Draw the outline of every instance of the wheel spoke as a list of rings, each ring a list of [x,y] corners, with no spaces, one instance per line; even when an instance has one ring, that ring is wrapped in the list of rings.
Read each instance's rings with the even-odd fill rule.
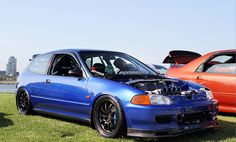
[[[111,126],[111,123],[108,124],[108,129],[110,132],[114,130]]]
[[[100,117],[105,118],[107,116],[104,114],[100,114]]]
[[[115,107],[112,107],[111,112],[112,114],[116,112],[117,111]]]
[[[110,129],[112,130],[114,127],[114,125],[112,121],[110,123]]]
[[[103,130],[104,129],[105,131],[105,126],[104,128],[105,122],[103,123],[99,122],[102,124],[100,124]]]
[[[107,122],[105,122],[104,125],[104,130],[107,131]]]
[[[19,109],[21,111],[26,111],[28,107],[29,103],[27,94],[24,92],[20,92],[19,95],[18,99]]]
[[[103,107],[101,107],[101,110],[104,115],[105,111]]]
[[[113,105],[114,104],[110,104],[108,108],[110,111],[111,109],[111,108]]]
[[[98,119],[100,124],[101,129],[105,132],[109,133],[115,130],[117,126],[117,123],[119,119],[119,117],[117,117],[117,109],[113,102],[109,101],[105,101],[102,103],[97,115],[98,115]]]
[[[103,104],[105,105],[105,112],[109,111],[107,109],[107,103]]]

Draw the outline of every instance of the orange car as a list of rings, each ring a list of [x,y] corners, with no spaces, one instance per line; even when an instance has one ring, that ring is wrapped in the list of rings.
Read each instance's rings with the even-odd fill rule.
[[[169,77],[179,78],[180,79],[193,81],[199,84],[203,85],[207,87],[212,91],[214,98],[218,100],[219,104],[219,112],[225,112],[236,113],[236,50],[227,50],[212,52],[202,56],[199,54],[194,52],[186,51],[175,50],[170,52],[168,56],[164,59],[163,63],[169,63],[173,65],[168,69],[166,76]]]

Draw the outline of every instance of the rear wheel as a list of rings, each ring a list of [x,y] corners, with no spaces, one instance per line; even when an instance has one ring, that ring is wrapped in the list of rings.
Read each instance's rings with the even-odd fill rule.
[[[96,101],[93,112],[93,119],[94,125],[97,131],[104,137],[110,138],[119,137],[126,134],[126,126],[125,117],[122,109],[120,105],[115,98],[106,95],[101,97]]]
[[[28,93],[26,89],[20,88],[22,89],[19,89],[16,95],[16,103],[17,109],[19,113],[19,114],[24,115],[26,115],[31,114],[32,110],[31,104],[30,102],[30,98]]]

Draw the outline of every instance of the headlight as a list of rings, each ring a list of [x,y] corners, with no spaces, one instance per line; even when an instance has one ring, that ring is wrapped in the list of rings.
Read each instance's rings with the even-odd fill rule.
[[[211,91],[207,88],[200,88],[200,90],[205,92],[206,93],[206,97],[211,100],[212,99],[213,99],[212,91]]]
[[[207,98],[212,99],[213,99],[212,91],[206,91],[206,94]]]
[[[151,104],[156,105],[169,105],[173,103],[171,99],[171,98],[168,97],[163,95],[149,95],[150,100]]]
[[[171,98],[168,97],[163,95],[155,95],[149,94],[146,94],[142,95],[137,95],[132,98],[131,102],[132,104],[143,105],[168,105],[172,104],[172,102]]]

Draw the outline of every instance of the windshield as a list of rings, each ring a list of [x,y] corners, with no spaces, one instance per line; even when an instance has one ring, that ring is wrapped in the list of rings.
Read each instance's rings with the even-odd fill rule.
[[[153,78],[161,77],[158,74],[147,66],[136,59],[126,54],[117,52],[99,51],[82,51],[81,50],[80,55],[83,61],[87,66],[88,70],[90,71],[93,76],[102,76],[106,78],[110,78],[111,79],[128,77],[137,78],[144,78],[155,77]]]

